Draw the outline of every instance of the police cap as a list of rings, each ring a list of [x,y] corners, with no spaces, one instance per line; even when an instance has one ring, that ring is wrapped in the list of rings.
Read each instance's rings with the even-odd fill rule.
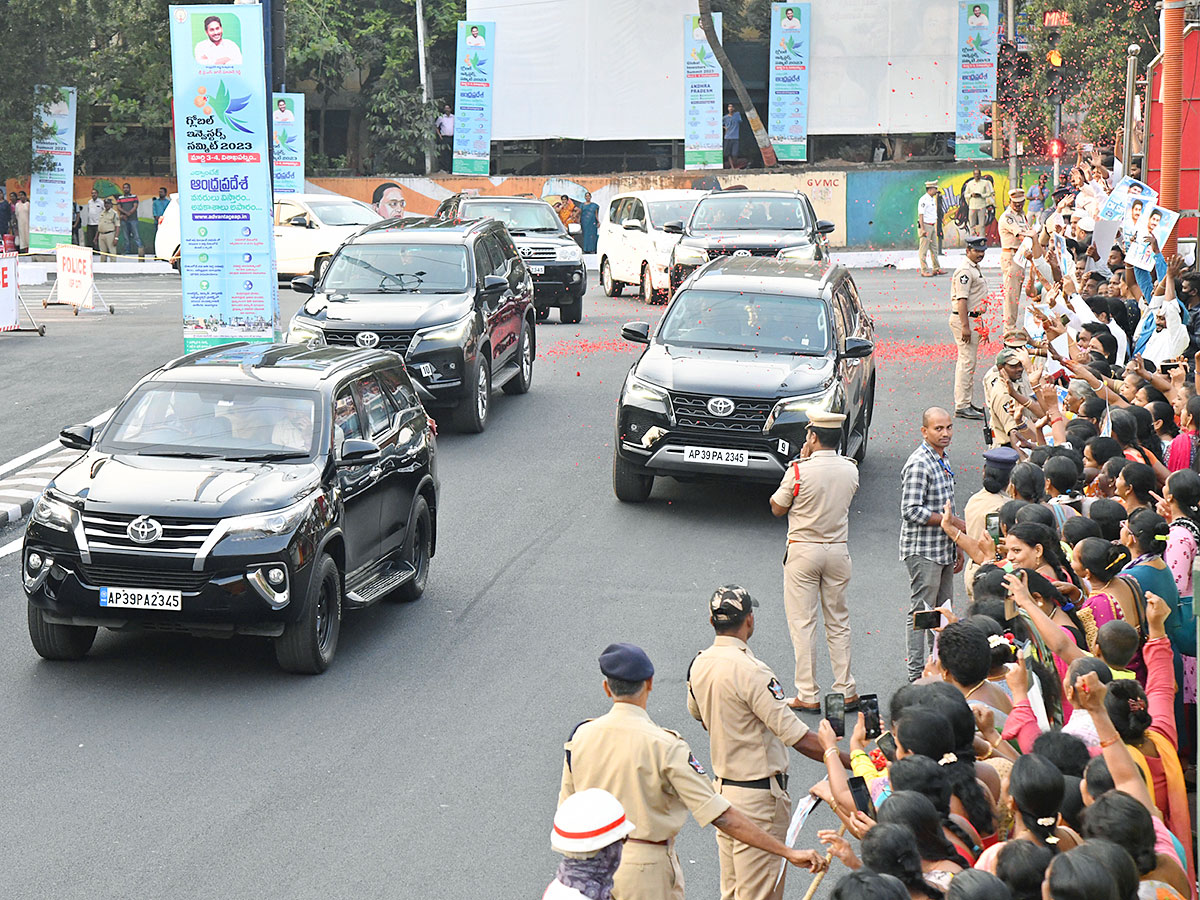
[[[601,672],[607,677],[615,678],[623,681],[636,682],[645,681],[654,675],[654,668],[647,654],[639,647],[630,643],[613,643],[606,647],[599,658]]]
[[[810,424],[819,428],[841,428],[844,424],[847,417],[843,414],[824,411],[812,411],[808,416]]]
[[[986,466],[1003,471],[1011,470],[1019,461],[1020,457],[1016,450],[1007,446],[988,450],[983,455]]]
[[[720,624],[730,624],[739,622],[749,615],[753,608],[759,605],[742,586],[730,584],[721,586],[715,591],[710,600],[710,613],[713,621]]]
[[[966,247],[978,250],[986,250],[987,240],[984,236],[971,236],[966,238],[965,243]]]

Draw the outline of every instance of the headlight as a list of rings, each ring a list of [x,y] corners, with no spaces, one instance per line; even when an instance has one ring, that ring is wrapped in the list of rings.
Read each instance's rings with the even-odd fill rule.
[[[707,262],[708,256],[706,251],[693,247],[681,245],[676,245],[672,255],[673,264],[682,265],[700,265]]]
[[[557,247],[557,259],[560,261],[575,262],[581,260],[583,256],[581,248],[573,244],[571,245],[565,245]]]
[[[32,513],[32,519],[40,525],[48,528],[66,533],[72,532],[78,519],[78,511],[67,503],[53,496],[48,492],[44,492],[39,499]]]
[[[319,327],[312,323],[294,320],[290,323],[287,339],[287,343],[306,343],[310,341],[316,341],[321,344],[325,343],[323,331]]]
[[[632,372],[626,382],[622,394],[621,403],[671,417],[669,395],[664,389],[638,378]]]
[[[789,259],[812,260],[816,259],[816,246],[812,244],[805,244],[796,246],[784,248],[777,252],[777,257],[781,259]]]
[[[236,517],[225,520],[223,540],[236,541],[248,541],[274,537],[288,533],[295,529],[311,507],[312,494],[301,501],[286,508],[265,513]]]
[[[770,431],[778,417],[785,413],[798,413],[809,414],[813,412],[830,410],[836,398],[836,384],[830,384],[819,393],[810,394],[782,399],[778,401],[763,426],[764,433]]]
[[[474,320],[473,312],[452,323],[423,330],[415,335],[409,349],[410,355],[423,342],[430,342],[438,344],[453,344],[460,343],[468,333]]]

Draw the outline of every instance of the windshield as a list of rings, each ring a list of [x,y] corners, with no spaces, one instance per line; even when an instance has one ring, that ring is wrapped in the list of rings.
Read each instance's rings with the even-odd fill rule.
[[[785,230],[801,230],[809,227],[803,201],[796,197],[764,197],[742,196],[732,193],[726,196],[712,196],[701,199],[696,207],[690,226],[692,231],[772,229]]]
[[[685,347],[740,350],[813,355],[825,355],[830,341],[825,304],[819,300],[773,295],[697,290],[687,290],[677,296],[667,313],[657,336],[661,343]]]
[[[342,200],[311,200],[307,203],[322,223],[328,226],[366,225],[379,221],[383,218],[367,205],[358,201]]]
[[[561,221],[552,208],[544,203],[517,203],[497,201],[473,201],[462,203],[461,214],[464,218],[492,217],[505,223],[511,233],[528,231],[553,232],[562,232]]]
[[[665,201],[652,201],[647,203],[650,217],[653,227],[660,229],[665,222],[682,221],[686,222],[698,202],[697,198],[684,199]]]
[[[466,247],[456,244],[390,243],[386,244],[352,244],[343,246],[330,264],[322,282],[322,289],[327,292],[372,293],[399,293],[412,292],[435,293],[464,292],[468,286],[468,259]]]
[[[310,394],[295,391],[277,390],[250,385],[206,385],[155,382],[144,385],[116,411],[98,447],[108,453],[136,453],[140,455],[238,459],[250,456],[255,457],[302,460],[310,458],[315,451],[318,431],[314,426],[314,401]]]

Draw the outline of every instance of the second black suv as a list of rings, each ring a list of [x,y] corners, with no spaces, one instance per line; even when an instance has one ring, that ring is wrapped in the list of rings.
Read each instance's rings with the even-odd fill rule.
[[[273,637],[279,665],[290,671],[317,674],[330,665],[337,645],[343,609],[366,606],[384,596],[413,601],[423,594],[435,548],[438,502],[435,434],[400,359],[388,351],[240,343],[202,350],[174,361],[140,380],[102,427],[74,426],[61,433],[62,444],[86,452],[51,481],[34,508],[23,540],[22,567],[30,636],[36,652],[48,659],[79,659],[89,651],[98,628],[178,631],[210,636],[245,634]]]
[[[581,248],[571,237],[553,208],[543,200],[532,197],[495,196],[459,193],[443,201],[437,211],[437,216],[450,220],[489,217],[502,221],[513,238],[533,280],[535,294],[534,301],[539,322],[548,317],[551,308],[558,307],[561,322],[573,324],[580,323],[587,283],[586,269]]]
[[[817,219],[807,196],[800,192],[727,190],[711,192],[699,200],[687,222],[671,222],[664,225],[664,232],[683,235],[673,248],[670,267],[670,288],[673,293],[689,274],[707,261],[724,255],[781,256],[818,261],[828,257],[827,235],[834,230],[834,223]]]
[[[873,326],[848,270],[830,263],[756,257],[726,257],[711,262],[691,276],[676,293],[653,335],[645,321],[626,324],[621,333],[629,340],[649,345],[629,372],[618,402],[613,470],[614,492],[621,501],[643,501],[649,496],[655,476],[670,476],[682,481],[728,478],[777,483],[805,440],[809,413],[816,410],[846,414],[841,451],[861,463],[865,456],[874,403]]]
[[[536,352],[532,284],[527,269],[504,225],[497,220],[450,221],[426,218],[407,220],[389,219],[368,227],[343,243],[314,284],[312,275],[293,279],[292,289],[311,296],[289,323],[288,341],[391,350],[404,357],[425,406],[451,409],[455,426],[466,432],[482,432],[487,424],[493,387],[502,386],[506,394],[524,394],[531,386]]]

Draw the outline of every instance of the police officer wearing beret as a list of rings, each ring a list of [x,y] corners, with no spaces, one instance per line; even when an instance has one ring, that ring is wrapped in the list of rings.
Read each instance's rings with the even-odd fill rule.
[[[966,243],[966,257],[953,274],[951,288],[951,308],[949,324],[958,351],[955,369],[954,396],[956,417],[983,420],[983,409],[973,404],[978,348],[981,337],[975,327],[983,312],[987,291],[987,283],[978,265],[986,252],[986,239],[982,236],[967,238]]]
[[[1008,489],[1012,470],[1020,460],[1019,455],[1010,447],[1002,447],[987,450],[983,455],[982,488],[969,498],[964,508],[963,517],[966,535],[976,541],[981,540],[987,532],[986,523],[989,514],[998,513],[1001,506],[1010,499]],[[980,567],[968,555],[963,570],[968,599],[973,600],[973,578]],[[950,538],[959,544],[952,533]]]
[[[822,749],[816,735],[796,717],[784,698],[784,691],[772,670],[749,650],[747,643],[755,630],[754,607],[759,606],[742,586],[726,585],[717,589],[709,602],[710,620],[716,634],[712,645],[697,655],[688,670],[688,710],[709,732],[711,762],[718,792],[758,826],[783,841],[793,811],[788,789],[789,746],[817,761],[822,759]],[[783,895],[785,879],[778,879],[780,866],[773,854],[744,843],[722,832],[717,834],[721,873],[721,896],[730,900],[779,900]],[[849,758],[843,754],[843,762],[849,767]]]
[[[654,667],[644,650],[630,643],[610,644],[599,657],[605,693],[612,701],[612,709],[601,717],[579,724],[566,742],[559,805],[574,793],[590,788],[601,788],[615,795],[636,827],[628,838],[614,881],[612,900],[682,900],[684,893],[683,873],[673,843],[689,812],[701,827],[711,824],[737,840],[817,872],[824,864],[824,857],[810,850],[794,850],[760,828],[715,790],[684,739],[676,732],[656,726],[645,709],[653,683]]]

